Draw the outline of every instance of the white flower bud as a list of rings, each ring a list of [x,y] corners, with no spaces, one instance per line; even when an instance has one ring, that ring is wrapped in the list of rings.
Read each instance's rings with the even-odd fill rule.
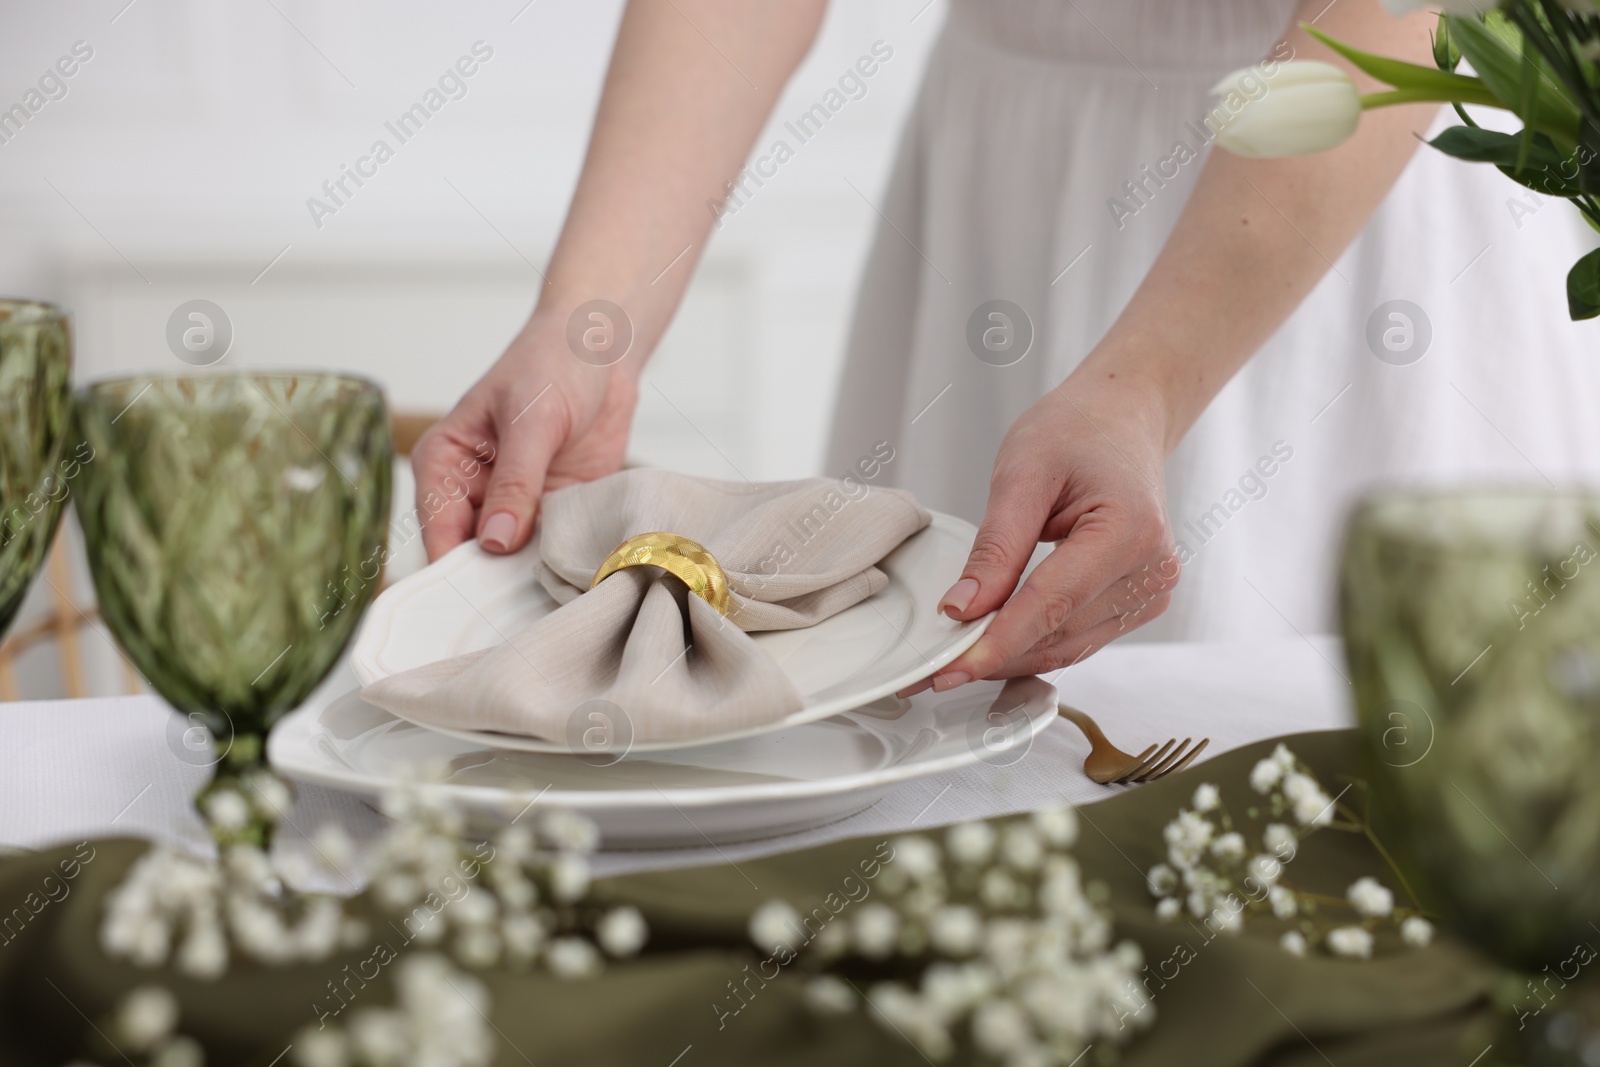
[[[179,1018],[179,1006],[173,994],[162,986],[146,985],[132,990],[122,1001],[116,1016],[117,1031],[125,1043],[136,1051],[148,1052],[172,1033]]]
[[[992,827],[983,822],[967,822],[951,827],[947,834],[946,848],[950,856],[961,864],[974,865],[986,862],[993,853],[995,837]]]
[[[1284,933],[1279,940],[1280,946],[1286,951],[1293,955],[1302,957],[1306,955],[1307,949],[1307,943],[1305,937],[1298,931],[1291,930]]]
[[[1368,918],[1382,918],[1389,915],[1393,908],[1393,893],[1371,877],[1362,877],[1351,885],[1347,891],[1347,899],[1359,915]]]
[[[605,914],[597,925],[596,936],[602,948],[610,957],[621,958],[636,955],[643,947],[648,937],[648,929],[641,912],[634,906],[623,906],[614,909]]]
[[[771,900],[762,905],[753,913],[749,922],[748,931],[752,942],[763,951],[774,954],[780,947],[789,947],[793,945],[800,929],[800,914],[791,906],[783,900]]]
[[[1153,896],[1160,897],[1169,895],[1175,891],[1179,883],[1178,877],[1175,871],[1166,864],[1158,864],[1151,868],[1147,875],[1147,887]]]
[[[552,972],[561,978],[574,978],[592,976],[602,969],[602,961],[598,952],[590,942],[578,937],[563,937],[552,941],[545,957]]]
[[[236,832],[242,830],[250,823],[250,806],[243,796],[233,789],[218,789],[207,796],[204,802],[204,810],[207,818],[213,826],[226,832]]]
[[[946,955],[960,957],[969,956],[977,951],[982,942],[983,928],[982,920],[976,910],[964,905],[951,905],[938,909],[929,923],[929,936],[934,949]]]
[[[1434,927],[1429,921],[1419,916],[1410,916],[1401,923],[1400,930],[1402,938],[1406,944],[1415,947],[1425,947],[1431,942],[1434,932]]]
[[[854,1010],[856,995],[849,985],[840,978],[830,975],[820,975],[808,981],[803,990],[803,996],[807,1005],[820,1014],[845,1014]]]
[[[1069,807],[1040,810],[1032,815],[1032,823],[1046,841],[1052,845],[1061,848],[1069,847],[1075,842],[1078,831],[1078,822],[1075,810]]]
[[[1245,842],[1243,836],[1237,832],[1229,832],[1218,837],[1211,843],[1211,851],[1214,856],[1226,861],[1236,861],[1243,858],[1245,851]]]
[[[914,879],[921,880],[928,878],[937,873],[941,866],[941,857],[937,846],[926,838],[918,835],[900,837],[893,842],[894,854],[894,862],[899,865]]]
[[[1263,833],[1263,845],[1269,853],[1284,863],[1292,861],[1297,851],[1298,838],[1293,829],[1285,824],[1273,823],[1267,826]]]
[[[897,912],[887,904],[873,902],[860,907],[855,914],[852,926],[853,941],[860,954],[870,959],[884,959],[893,954],[900,932],[901,920]]]
[[[1374,938],[1370,932],[1361,927],[1347,926],[1334,929],[1329,932],[1326,939],[1329,950],[1336,955],[1354,958],[1371,958]]]

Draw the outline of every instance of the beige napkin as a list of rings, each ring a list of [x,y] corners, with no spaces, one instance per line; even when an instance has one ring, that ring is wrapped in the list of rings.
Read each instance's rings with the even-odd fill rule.
[[[802,697],[774,660],[751,640],[747,632],[812,626],[876,593],[888,582],[876,563],[932,518],[907,492],[830,479],[755,484],[715,481],[655,470],[633,470],[547,494],[541,507],[539,580],[561,606],[498,646],[404,671],[363,688],[363,699],[415,722],[528,735],[593,751],[594,727],[607,732],[608,745],[694,738],[776,721],[803,708]],[[731,592],[731,609],[725,618],[673,577],[651,566],[624,569],[589,590],[593,575],[608,555],[627,538],[654,530],[679,534],[703,544],[725,569]]]

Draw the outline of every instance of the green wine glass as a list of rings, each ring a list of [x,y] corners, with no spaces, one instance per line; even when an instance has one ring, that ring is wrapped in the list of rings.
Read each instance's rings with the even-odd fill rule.
[[[71,398],[72,337],[69,316],[61,309],[48,304],[22,300],[0,299],[0,637],[2,641],[51,545],[63,503],[81,466],[68,450]]]
[[[75,412],[77,436],[96,458],[84,466],[75,500],[101,610],[119,645],[151,686],[172,705],[212,730],[224,773],[239,773],[261,764],[263,736],[277,718],[303,701],[334,666],[376,590],[386,553],[392,471],[389,423],[382,391],[369,381],[343,375],[234,373],[129,378],[96,383],[79,390]]]
[[[1342,623],[1359,717],[1375,823],[1428,906],[1458,932],[1513,965],[1536,969],[1597,938],[1591,922],[1600,910],[1600,705],[1600,494],[1529,490],[1391,493],[1371,498],[1355,512],[1349,528],[1342,567]]]

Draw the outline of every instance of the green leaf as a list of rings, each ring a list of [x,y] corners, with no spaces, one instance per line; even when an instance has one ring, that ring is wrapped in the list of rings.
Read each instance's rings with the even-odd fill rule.
[[[1518,164],[1524,141],[1523,136],[1476,127],[1458,126],[1448,128],[1428,144],[1435,148],[1462,161],[1494,164],[1518,183],[1542,194],[1570,198],[1581,194],[1574,176],[1570,178],[1564,172],[1574,170],[1573,163],[1548,137],[1536,133],[1529,139],[1527,164],[1519,169]]]
[[[1567,291],[1570,317],[1575,321],[1590,319],[1600,315],[1600,247],[1579,259],[1569,273],[1567,280]]]
[[[1310,24],[1301,23],[1302,29],[1347,59],[1358,69],[1399,90],[1412,90],[1440,94],[1446,99],[1464,99],[1475,100],[1482,95],[1484,85],[1478,79],[1369,53],[1354,48],[1329,36]]]
[[[1525,50],[1521,35],[1504,20],[1496,20],[1493,27],[1478,19],[1449,17],[1447,21],[1451,39],[1485,85],[1504,105],[1519,115],[1525,123],[1570,143],[1577,143],[1580,113],[1559,88],[1546,64],[1530,50]],[[1524,80],[1531,63],[1532,82]]]

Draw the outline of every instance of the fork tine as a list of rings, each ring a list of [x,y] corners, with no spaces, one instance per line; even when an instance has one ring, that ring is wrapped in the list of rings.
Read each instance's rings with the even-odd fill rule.
[[[1192,738],[1185,738],[1171,753],[1165,760],[1148,768],[1137,780],[1141,782],[1146,782],[1154,780],[1165,775],[1170,767],[1183,757],[1191,744]]]
[[[1183,770],[1188,764],[1192,762],[1209,743],[1209,738],[1203,738],[1180,762],[1162,772],[1162,776]]]
[[[1164,758],[1174,742],[1174,738],[1152,755],[1148,755],[1127,769],[1113,781],[1118,784],[1125,784],[1135,781],[1151,767]]]

